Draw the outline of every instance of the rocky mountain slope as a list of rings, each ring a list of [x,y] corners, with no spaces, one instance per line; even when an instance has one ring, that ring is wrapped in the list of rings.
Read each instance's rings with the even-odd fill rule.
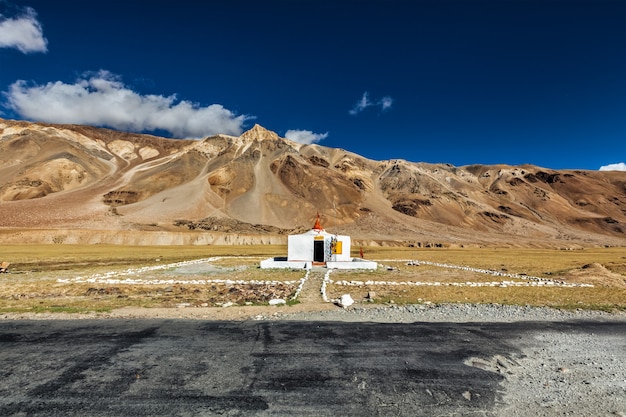
[[[547,169],[535,166],[477,165],[460,167],[444,164],[413,163],[403,160],[373,161],[342,149],[295,143],[257,125],[239,137],[219,135],[199,140],[176,140],[77,125],[53,125],[0,119],[0,241],[95,243],[172,244],[183,243],[286,243],[285,235],[310,228],[318,212],[327,231],[351,235],[359,244],[465,245],[563,247],[626,245],[626,172],[610,172]]]

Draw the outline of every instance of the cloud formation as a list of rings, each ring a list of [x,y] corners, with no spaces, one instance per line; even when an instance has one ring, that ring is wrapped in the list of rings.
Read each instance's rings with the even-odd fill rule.
[[[217,103],[204,107],[186,100],[178,101],[176,96],[142,95],[130,89],[121,82],[119,78],[110,72],[102,70],[96,73],[85,74],[73,84],[67,84],[60,81],[50,82],[45,85],[30,85],[21,79],[12,84],[4,94],[7,107],[19,114],[23,118],[44,122],[81,124],[104,126],[121,130],[140,132],[163,130],[178,138],[199,138],[219,133],[239,136],[243,130],[243,124],[254,117],[246,115],[237,115]]]
[[[379,103],[383,111],[388,109],[391,108],[391,107],[393,103],[393,99],[390,97],[386,96],[382,98]]]
[[[42,27],[37,18],[36,12],[31,8],[26,8],[24,14],[13,18],[8,18],[0,13],[0,48],[15,48],[25,54],[33,52],[47,52],[47,40],[43,35]]]
[[[285,138],[300,143],[305,144],[309,144],[316,143],[328,137],[328,132],[321,134],[316,134],[311,131],[307,130],[288,130],[285,134]]]
[[[360,113],[369,107],[375,106],[376,107],[380,107],[381,111],[385,111],[390,109],[393,103],[393,99],[387,95],[381,99],[377,101],[372,101],[369,97],[369,92],[364,92],[361,98],[348,113],[352,115],[356,115]]]
[[[626,171],[626,163],[622,162],[618,163],[616,163],[603,166],[601,166],[599,170],[602,171]]]

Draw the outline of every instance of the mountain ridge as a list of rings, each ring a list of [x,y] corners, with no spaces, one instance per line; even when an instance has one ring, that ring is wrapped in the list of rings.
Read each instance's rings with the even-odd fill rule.
[[[282,241],[287,233],[308,229],[319,212],[327,230],[349,235],[363,244],[521,246],[567,247],[626,245],[626,172],[547,169],[530,165],[471,165],[458,167],[448,164],[415,163],[400,159],[375,161],[342,149],[293,142],[257,124],[238,137],[220,134],[197,140],[164,138],[80,125],[60,125],[0,120],[0,240],[17,241],[20,235],[36,242],[39,230],[47,230],[38,240],[48,242],[52,231],[63,230],[66,236],[83,236],[78,241],[94,241],[92,234],[110,235],[107,231],[144,234],[148,245],[151,233],[159,234],[158,242],[166,242],[169,233],[174,241],[202,242],[212,240],[197,234],[229,235],[229,242]]]

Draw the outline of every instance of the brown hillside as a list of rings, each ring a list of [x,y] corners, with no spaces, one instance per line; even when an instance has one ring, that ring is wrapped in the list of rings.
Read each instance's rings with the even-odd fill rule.
[[[402,160],[374,161],[340,149],[295,143],[257,125],[239,137],[219,135],[199,140],[175,140],[83,126],[45,124],[0,120],[0,239],[5,242],[163,243],[229,243],[282,242],[286,233],[310,228],[319,212],[328,231],[349,234],[360,244],[416,244],[565,247],[626,245],[626,172],[552,170],[534,166],[479,165],[456,167],[445,164],[412,163]]]

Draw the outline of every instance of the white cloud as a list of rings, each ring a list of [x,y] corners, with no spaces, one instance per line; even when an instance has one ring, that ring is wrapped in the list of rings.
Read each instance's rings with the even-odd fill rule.
[[[183,100],[178,102],[176,96],[142,95],[126,87],[117,76],[107,71],[100,71],[96,73],[86,74],[73,84],[67,84],[60,81],[39,85],[29,86],[25,81],[19,80],[12,84],[4,94],[8,107],[26,119],[55,123],[85,124],[138,132],[164,130],[179,138],[198,138],[219,133],[238,135],[242,133],[244,122],[254,117],[246,115],[237,115],[217,103],[202,107],[195,103]]]
[[[364,92],[361,98],[348,113],[352,115],[356,115],[360,113],[369,107],[375,106],[379,106],[382,111],[390,109],[393,103],[393,99],[388,96],[383,97],[382,99],[377,101],[372,101],[369,97],[369,92]]]
[[[47,52],[47,40],[43,35],[42,27],[37,18],[36,12],[31,8],[27,8],[22,16],[12,18],[8,18],[0,14],[0,48],[15,48],[23,53],[38,52]]]
[[[368,107],[373,105],[375,103],[373,103],[369,100],[369,96],[368,92],[364,92],[361,98],[349,112],[351,115],[355,115],[361,112],[367,108]]]
[[[602,171],[626,171],[626,163],[622,162],[620,163],[616,163],[603,166],[601,166],[599,170]]]
[[[383,111],[388,109],[391,108],[391,107],[393,103],[393,99],[390,97],[388,96],[386,96],[382,98],[379,103],[380,104]]]
[[[328,132],[321,134],[316,134],[310,131],[306,130],[288,130],[285,134],[285,138],[300,143],[305,144],[309,144],[316,143],[328,137]]]

